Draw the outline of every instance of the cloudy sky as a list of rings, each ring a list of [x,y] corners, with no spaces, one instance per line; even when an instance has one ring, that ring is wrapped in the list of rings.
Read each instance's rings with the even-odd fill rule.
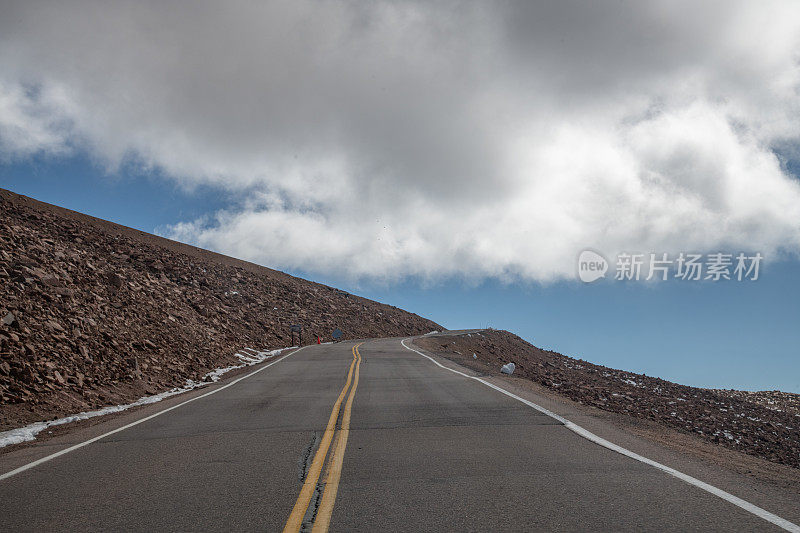
[[[348,2],[4,2],[0,8],[0,165],[17,175],[34,162],[48,164],[49,190],[56,190],[77,157],[97,180],[132,179],[142,187],[175,187],[181,204],[203,194],[214,199],[195,210],[174,206],[183,216],[140,223],[143,228],[280,269],[320,278],[386,286],[441,287],[457,279],[472,286],[488,283],[546,286],[574,280],[578,253],[588,247],[613,257],[619,252],[760,251],[771,261],[795,261],[800,247],[800,150],[800,5],[793,1],[715,2]]]

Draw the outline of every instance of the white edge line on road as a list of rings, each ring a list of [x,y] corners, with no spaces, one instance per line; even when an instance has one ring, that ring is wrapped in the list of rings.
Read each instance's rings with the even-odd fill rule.
[[[4,480],[18,474],[88,445],[109,436],[125,430],[157,417],[163,414],[200,399],[210,396],[230,387],[243,380],[248,378],[302,350],[305,346],[293,351],[283,356],[278,359],[226,384],[222,386],[173,406],[167,408],[118,428],[69,447],[0,475],[0,481]]]
[[[534,403],[520,397],[478,377],[469,375],[445,366],[426,354],[408,346],[405,342],[411,338],[401,340],[402,345],[407,349],[427,358],[441,368],[479,382],[527,405],[563,423],[566,428],[586,439],[606,448],[658,469],[687,483],[710,493],[739,507],[750,513],[763,519],[787,531],[795,533],[800,533],[800,526],[707,483],[662,464],[635,453],[600,437],[580,426]]]

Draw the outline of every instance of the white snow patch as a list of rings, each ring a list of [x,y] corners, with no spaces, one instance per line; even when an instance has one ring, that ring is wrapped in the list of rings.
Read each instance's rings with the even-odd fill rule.
[[[35,439],[37,434],[46,429],[51,427],[127,410],[132,407],[154,403],[170,396],[191,390],[191,388],[175,388],[168,391],[155,395],[143,397],[129,404],[118,405],[106,407],[98,410],[83,412],[51,421],[37,422],[21,428],[0,432],[0,447],[4,447],[10,445],[33,440]]]
[[[227,367],[216,369],[204,375],[203,380],[199,383],[192,382],[191,380],[187,380],[187,386],[196,387],[200,385],[204,382],[216,382],[226,373],[233,370],[260,363],[280,353],[284,348],[268,351],[260,352],[249,348],[245,348],[246,351],[253,352],[252,355],[239,353],[235,354],[243,364],[234,365]]]
[[[56,426],[123,411],[133,407],[155,403],[171,396],[183,393],[219,380],[223,374],[236,369],[260,363],[292,347],[260,352],[247,348],[254,355],[235,354],[242,362],[242,364],[216,369],[205,375],[202,381],[198,382],[187,380],[185,386],[176,388],[154,395],[146,396],[128,404],[110,406],[97,410],[84,412],[49,421],[36,422],[24,427],[0,432],[0,448],[11,445],[34,440],[41,431]]]

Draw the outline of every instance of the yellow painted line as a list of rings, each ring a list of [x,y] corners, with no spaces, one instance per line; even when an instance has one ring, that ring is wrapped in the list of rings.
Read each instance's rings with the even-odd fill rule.
[[[334,405],[322,440],[313,460],[297,500],[283,530],[286,533],[298,533],[315,489],[334,434],[341,404],[352,380],[354,367],[357,361],[356,346],[353,346],[353,358],[349,370],[346,383]]]
[[[343,415],[339,438],[330,461],[328,476],[322,498],[311,533],[326,533],[328,530],[338,489],[346,446],[348,438],[352,405],[359,379],[361,357],[356,344],[354,350],[358,357],[353,385],[346,404]]]
[[[323,479],[327,480],[329,477],[331,465],[330,455],[326,463],[326,467],[321,475]],[[337,448],[341,437],[341,431],[337,430],[331,445],[331,449],[334,450]]]

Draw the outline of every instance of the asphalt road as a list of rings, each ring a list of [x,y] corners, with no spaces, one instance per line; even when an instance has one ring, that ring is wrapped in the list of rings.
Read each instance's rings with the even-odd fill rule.
[[[0,531],[94,531],[98,530],[197,531],[282,531],[296,507],[304,528],[324,528],[320,518],[327,497],[331,531],[586,531],[677,531],[712,530],[761,531],[778,530],[775,526],[715,496],[648,466],[581,438],[559,422],[480,383],[442,369],[401,345],[399,339],[366,340],[355,353],[353,342],[308,347],[231,386],[0,481]],[[307,509],[297,502],[317,456],[322,467]],[[29,458],[55,452],[78,440],[39,447]],[[330,421],[334,424],[326,454],[319,453]],[[0,464],[7,472],[15,451]]]

